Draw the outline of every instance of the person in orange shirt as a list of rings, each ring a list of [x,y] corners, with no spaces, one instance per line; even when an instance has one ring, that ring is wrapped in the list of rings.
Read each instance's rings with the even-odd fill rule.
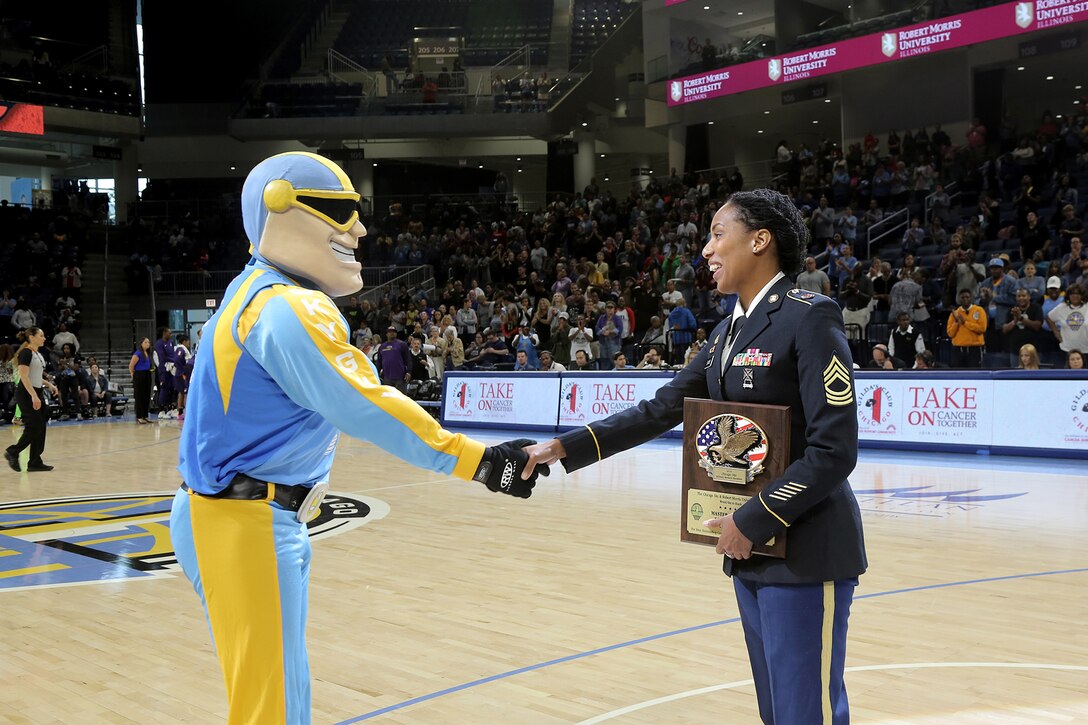
[[[972,304],[972,294],[968,289],[961,289],[958,296],[960,306],[953,310],[947,321],[947,332],[952,344],[952,368],[977,368],[981,366],[981,356],[984,345],[984,336],[988,322],[986,311],[979,306]]]

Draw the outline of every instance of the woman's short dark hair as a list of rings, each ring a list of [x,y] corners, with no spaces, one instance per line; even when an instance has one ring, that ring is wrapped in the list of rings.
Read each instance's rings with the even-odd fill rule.
[[[810,235],[799,210],[786,195],[770,189],[759,188],[749,191],[736,192],[726,201],[737,209],[737,217],[750,232],[766,228],[774,237],[780,268],[786,275],[791,276],[800,271],[802,261],[807,251]]]

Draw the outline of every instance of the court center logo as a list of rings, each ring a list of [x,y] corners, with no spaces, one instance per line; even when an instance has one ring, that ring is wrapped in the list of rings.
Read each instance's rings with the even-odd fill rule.
[[[778,81],[782,74],[781,60],[772,58],[768,62],[768,77],[773,81]]]
[[[674,102],[678,102],[682,100],[683,96],[683,87],[681,81],[672,81],[670,88],[671,97]]]
[[[0,592],[33,588],[68,586],[137,579],[160,578],[181,575],[169,533],[170,509],[175,494],[159,492],[45,499],[0,504]],[[310,539],[316,539],[342,533],[387,515],[390,507],[385,502],[368,497],[330,493],[322,502],[319,514],[306,525]]]
[[[898,34],[894,32],[887,32],[882,35],[881,40],[881,49],[883,54],[889,58],[895,55],[898,49]]]
[[[1016,492],[991,494],[983,493],[981,488],[947,489],[930,485],[915,486],[881,486],[870,489],[853,488],[853,492],[862,511],[891,518],[911,516],[947,517],[977,509],[990,503],[1025,497],[1028,492]]]
[[[1018,2],[1015,7],[1015,24],[1021,28],[1026,29],[1030,27],[1034,20],[1034,2]]]

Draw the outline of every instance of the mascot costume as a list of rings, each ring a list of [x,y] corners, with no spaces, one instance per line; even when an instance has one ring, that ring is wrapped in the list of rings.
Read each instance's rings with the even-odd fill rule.
[[[424,410],[395,389],[382,385],[373,363],[349,341],[349,326],[331,298],[355,293],[362,287],[361,265],[354,259],[359,240],[366,232],[359,218],[358,195],[342,168],[312,153],[292,152],[274,156],[258,164],[247,177],[241,194],[245,228],[253,258],[226,290],[222,305],[207,323],[201,353],[196,359],[179,449],[179,468],[183,482],[173,501],[170,528],[178,560],[204,604],[229,699],[229,723],[310,723],[310,685],[305,640],[311,548],[305,524],[319,512],[341,432],[366,440],[422,468],[485,484],[490,489],[523,498],[530,497],[536,476],[521,480],[529,440],[515,440],[491,448],[460,434],[448,433]]]

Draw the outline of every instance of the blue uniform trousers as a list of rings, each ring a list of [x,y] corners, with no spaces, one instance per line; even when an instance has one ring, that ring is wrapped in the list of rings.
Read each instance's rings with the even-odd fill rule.
[[[734,576],[733,580],[755,684],[760,716],[765,725],[846,725],[849,721],[847,695],[843,678],[849,611],[857,579],[815,584],[761,584]]]
[[[308,725],[310,721],[310,680],[305,638],[311,548],[305,524],[299,523],[294,512],[283,509],[269,500],[253,501],[211,498],[178,490],[172,506],[170,532],[177,558],[205,607],[216,651],[224,675],[229,705],[229,725]]]

